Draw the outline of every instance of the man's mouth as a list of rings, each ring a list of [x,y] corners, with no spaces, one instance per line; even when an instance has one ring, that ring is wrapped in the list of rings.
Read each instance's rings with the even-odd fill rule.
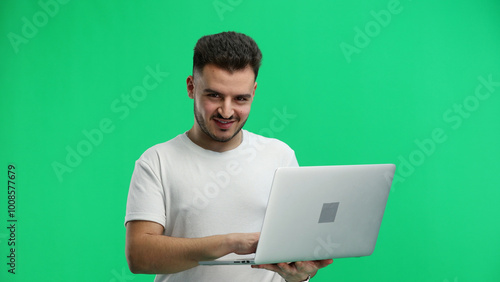
[[[229,129],[235,121],[236,120],[230,120],[218,119],[214,119],[215,122],[218,127],[222,129]]]

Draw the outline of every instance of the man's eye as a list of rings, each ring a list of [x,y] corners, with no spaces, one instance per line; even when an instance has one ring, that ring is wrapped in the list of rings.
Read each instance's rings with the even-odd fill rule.
[[[215,93],[210,93],[212,94],[208,94],[209,97],[218,98],[220,97],[220,95]]]
[[[239,101],[247,101],[247,98],[243,97],[237,97],[236,100]]]

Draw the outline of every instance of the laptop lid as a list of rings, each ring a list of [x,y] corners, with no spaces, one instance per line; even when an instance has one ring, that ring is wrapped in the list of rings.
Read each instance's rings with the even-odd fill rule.
[[[255,259],[255,264],[316,260],[321,259],[366,256],[371,254],[374,250],[393,177],[396,165],[390,164],[373,165],[322,166],[310,167],[289,167],[277,169],[275,174]]]

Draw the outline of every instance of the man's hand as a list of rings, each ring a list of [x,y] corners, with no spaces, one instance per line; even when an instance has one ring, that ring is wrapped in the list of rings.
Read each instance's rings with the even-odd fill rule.
[[[327,266],[334,261],[331,259],[326,259],[324,260],[308,261],[288,263],[269,264],[261,265],[253,265],[252,268],[257,268],[270,270],[276,272],[281,276],[288,282],[296,282],[303,281],[307,279],[309,275],[314,276],[319,269]]]
[[[227,235],[228,240],[233,252],[240,255],[249,254],[255,253],[258,241],[259,241],[260,233],[256,232],[257,233],[233,233]]]

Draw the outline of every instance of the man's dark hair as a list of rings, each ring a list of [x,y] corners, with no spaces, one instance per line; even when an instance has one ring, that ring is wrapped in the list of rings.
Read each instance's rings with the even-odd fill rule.
[[[194,49],[193,64],[193,72],[196,70],[201,72],[206,64],[213,64],[221,68],[231,72],[244,69],[248,64],[252,67],[256,80],[262,57],[261,52],[255,41],[245,34],[234,32],[223,32],[221,33],[204,36],[199,39]]]

